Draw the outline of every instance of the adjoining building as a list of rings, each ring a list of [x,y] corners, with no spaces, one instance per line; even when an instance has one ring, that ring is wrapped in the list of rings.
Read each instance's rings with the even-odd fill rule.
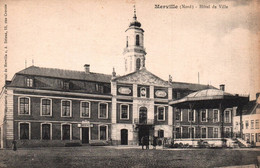
[[[123,76],[117,76],[114,70],[111,75],[91,72],[90,65],[86,64],[83,71],[74,71],[33,66],[27,68],[16,73],[11,81],[6,81],[1,93],[0,102],[1,106],[0,113],[1,149],[11,147],[13,140],[17,141],[18,147],[35,146],[63,146],[68,143],[92,144],[93,143],[120,145],[138,145],[143,136],[156,136],[160,138],[171,138],[180,136],[183,138],[190,138],[189,129],[189,121],[195,122],[200,120],[201,124],[213,123],[217,125],[210,128],[206,126],[199,130],[193,126],[191,138],[201,131],[202,138],[219,138],[220,111],[213,109],[202,109],[199,114],[201,114],[198,119],[194,112],[182,111],[175,111],[169,103],[170,101],[180,99],[196,91],[208,89],[216,89],[215,87],[208,85],[174,82],[170,76],[168,82],[162,79],[148,71],[145,67],[146,53],[144,46],[144,31],[141,27],[141,23],[138,21],[135,13],[133,19],[126,31],[126,46],[124,50],[125,70],[126,74]],[[225,120],[228,124],[226,128],[226,132],[232,132],[232,108],[225,110]],[[183,121],[183,125],[177,126],[178,120]]]
[[[174,138],[175,142],[187,143],[191,145],[196,145],[199,141],[203,140],[207,140],[209,144],[221,146],[225,144],[226,146],[226,141],[230,140],[233,136],[233,127],[232,129],[233,118],[236,113],[236,106],[242,106],[248,102],[249,97],[245,96],[234,95],[226,92],[224,92],[224,85],[220,85],[221,89],[207,89],[195,92],[190,94],[182,99],[176,100],[169,102],[169,104],[176,108],[175,114],[174,127]]]
[[[241,138],[240,141],[247,146],[247,144],[256,145],[256,146],[260,146],[260,130],[259,126],[260,116],[260,96],[259,98],[260,93],[257,93],[256,96],[256,100],[249,101],[245,106],[241,107],[241,112],[242,115],[237,114],[234,118],[233,127],[235,136]]]

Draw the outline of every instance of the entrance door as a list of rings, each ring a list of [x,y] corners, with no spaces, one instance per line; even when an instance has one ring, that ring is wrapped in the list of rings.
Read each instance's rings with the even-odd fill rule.
[[[121,145],[128,145],[128,130],[126,129],[122,129],[121,132]]]
[[[88,144],[89,142],[89,128],[82,128],[82,143],[84,144]]]
[[[149,129],[150,131],[149,126],[141,125],[139,127],[138,137],[139,135],[139,145],[141,145],[141,138],[147,136],[149,137]]]

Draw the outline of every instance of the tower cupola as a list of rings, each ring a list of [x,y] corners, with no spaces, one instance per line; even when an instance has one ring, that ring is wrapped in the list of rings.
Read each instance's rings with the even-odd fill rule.
[[[144,46],[144,31],[141,27],[141,24],[137,19],[135,5],[134,8],[134,13],[133,20],[131,21],[129,26],[125,32],[126,32],[126,46],[123,53],[125,62],[125,72],[126,74],[129,73],[139,70],[145,67],[145,58],[146,52]]]

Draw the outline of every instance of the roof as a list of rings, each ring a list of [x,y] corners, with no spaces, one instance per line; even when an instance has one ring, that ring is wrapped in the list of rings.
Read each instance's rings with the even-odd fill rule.
[[[37,76],[42,76],[58,78],[69,79],[83,80],[90,81],[94,81],[101,82],[110,83],[110,82],[112,75],[103,74],[99,73],[92,73],[94,72],[87,73],[84,71],[77,71],[60,69],[52,68],[39,67],[35,66],[31,66],[17,73],[18,74],[28,75]]]
[[[242,114],[245,115],[251,114],[256,108],[260,108],[258,102],[257,104],[256,100],[251,100],[253,101],[249,101],[246,105],[243,106],[242,110]]]
[[[179,82],[173,81],[174,82],[170,82],[172,83],[172,87],[175,89],[188,89],[194,91],[202,90],[207,89],[217,89],[211,85],[196,84],[192,83]]]
[[[227,106],[236,106],[239,104],[246,104],[248,101],[248,97],[236,95],[231,94],[218,89],[204,89],[206,90],[202,90],[192,93],[181,99],[173,101],[170,102],[171,105],[178,106],[186,106],[190,103],[196,104],[196,106],[204,106],[210,102],[210,104],[216,106],[220,101],[223,105],[224,104]]]

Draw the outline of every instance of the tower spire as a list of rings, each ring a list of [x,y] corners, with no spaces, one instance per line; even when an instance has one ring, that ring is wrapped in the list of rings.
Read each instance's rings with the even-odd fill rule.
[[[133,8],[134,6],[134,18],[133,16],[134,20],[137,20],[136,13],[136,9],[134,4]]]

